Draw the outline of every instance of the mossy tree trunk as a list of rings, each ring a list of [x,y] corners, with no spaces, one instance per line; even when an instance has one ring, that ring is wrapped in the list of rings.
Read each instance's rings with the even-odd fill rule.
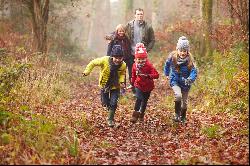
[[[35,37],[37,51],[43,53],[47,54],[47,26],[49,15],[49,4],[50,0],[27,0],[23,2],[28,6],[28,7],[31,13],[32,19],[32,24]]]
[[[205,57],[209,57],[211,56],[213,51],[212,48],[211,40],[210,36],[212,33],[212,16],[213,0],[202,0],[201,3],[202,14],[203,30],[203,47],[202,45],[203,51],[203,55],[207,56]]]

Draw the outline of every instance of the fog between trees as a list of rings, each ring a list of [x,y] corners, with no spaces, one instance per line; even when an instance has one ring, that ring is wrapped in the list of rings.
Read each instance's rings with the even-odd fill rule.
[[[125,10],[128,0],[95,0],[87,2],[82,0],[79,0],[75,5],[75,7],[69,9],[67,8],[74,17],[68,25],[68,28],[72,29],[72,35],[71,33],[72,40],[77,40],[77,43],[101,56],[102,55],[106,54],[107,45],[107,41],[104,40],[104,36],[109,33],[115,30],[115,28],[119,23],[126,24],[130,20],[134,19],[134,9],[139,8],[143,8],[145,13],[144,19],[153,25],[156,32],[158,28],[159,29],[163,29],[163,25],[171,24],[178,20],[188,19],[199,16],[199,1],[188,0],[184,1],[180,0],[159,0],[156,5],[156,0],[140,0],[132,1],[133,8],[129,10]],[[156,17],[153,17],[154,12],[156,12]],[[127,14],[129,19],[126,21],[126,16]],[[156,25],[152,23],[157,22]]]

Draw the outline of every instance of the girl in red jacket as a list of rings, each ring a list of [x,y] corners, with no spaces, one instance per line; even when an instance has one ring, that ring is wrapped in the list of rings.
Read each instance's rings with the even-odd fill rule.
[[[154,89],[154,83],[153,79],[157,79],[159,78],[159,74],[147,58],[147,53],[146,48],[145,48],[143,43],[137,43],[135,49],[135,63],[133,64],[132,71],[132,75],[131,82],[133,87],[134,85],[136,92],[136,100],[133,114],[132,115],[131,122],[134,123],[138,120],[143,121],[144,119],[145,110],[147,105],[148,100],[150,96],[151,91]]]

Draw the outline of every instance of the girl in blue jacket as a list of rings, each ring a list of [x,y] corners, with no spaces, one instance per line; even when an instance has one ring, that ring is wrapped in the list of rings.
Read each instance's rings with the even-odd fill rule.
[[[177,43],[176,51],[171,52],[165,63],[164,69],[164,73],[166,77],[169,81],[170,85],[174,92],[175,98],[175,116],[174,121],[176,122],[180,122],[185,123],[186,119],[187,104],[188,94],[189,91],[192,83],[196,80],[197,76],[197,70],[194,64],[194,62],[191,54],[189,48],[189,42],[185,36],[181,36],[183,37],[180,37]]]

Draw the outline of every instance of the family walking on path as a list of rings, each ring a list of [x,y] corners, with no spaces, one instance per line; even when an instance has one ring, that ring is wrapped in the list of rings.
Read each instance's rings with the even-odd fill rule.
[[[106,56],[92,60],[86,67],[83,73],[83,77],[89,75],[94,67],[98,66],[101,68],[99,80],[99,85],[101,89],[101,98],[102,106],[106,108],[109,112],[108,119],[108,126],[112,128],[115,124],[114,121],[115,111],[116,111],[120,95],[122,89],[132,89],[133,94],[136,98],[131,120],[132,123],[136,123],[138,119],[143,123],[148,100],[151,92],[154,88],[154,79],[159,79],[159,73],[148,60],[148,52],[153,48],[155,41],[153,27],[143,20],[144,13],[143,9],[135,9],[135,19],[131,21],[125,26],[119,24],[114,32],[105,38],[111,41],[109,41],[107,52],[107,56]],[[197,70],[194,64],[193,58],[190,52],[189,42],[185,36],[179,38],[175,51],[171,52],[165,62],[164,71],[165,76],[174,92],[175,100],[175,116],[173,120],[176,122],[180,122],[185,123],[186,121],[188,94],[192,84],[197,77]],[[126,68],[128,68],[129,82],[129,86],[126,85]]]

